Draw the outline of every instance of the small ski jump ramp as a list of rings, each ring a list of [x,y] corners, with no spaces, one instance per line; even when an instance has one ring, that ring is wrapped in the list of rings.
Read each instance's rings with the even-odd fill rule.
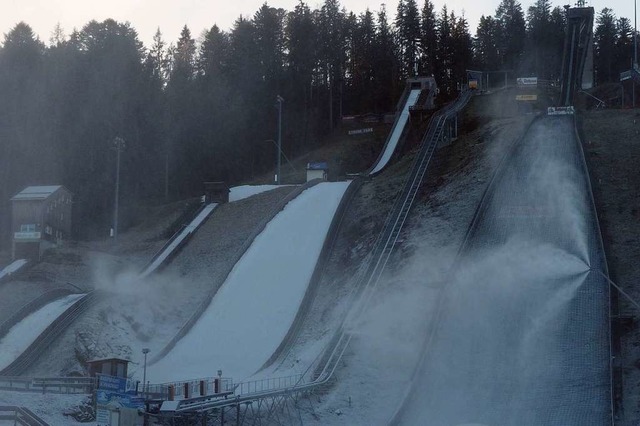
[[[181,246],[184,240],[197,230],[197,229],[211,214],[218,205],[217,203],[210,203],[204,207],[196,217],[160,252],[143,271],[140,275],[140,278],[143,278],[154,272],[177,248]]]

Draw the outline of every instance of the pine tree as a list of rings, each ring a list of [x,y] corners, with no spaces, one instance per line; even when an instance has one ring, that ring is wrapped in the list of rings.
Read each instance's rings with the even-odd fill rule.
[[[284,20],[285,14],[283,9],[278,9],[270,7],[265,3],[256,13],[253,19],[255,33],[257,53],[263,81],[278,84],[282,76],[284,64]],[[278,91],[276,86],[272,91],[274,93]]]
[[[616,72],[619,73],[631,68],[633,60],[635,60],[633,53],[633,29],[630,20],[624,17],[619,17],[616,22],[616,44],[614,57],[614,61],[616,68]]]
[[[438,18],[437,24],[438,34],[437,62],[436,73],[436,80],[439,86],[444,93],[452,94],[454,88],[453,71],[454,49],[452,33],[452,24],[451,17],[446,5],[444,5]]]
[[[503,69],[515,70],[518,68],[525,45],[526,33],[526,25],[524,15],[521,4],[516,0],[502,0],[495,13],[495,20],[497,24],[497,30],[495,35],[497,48],[500,53],[500,64]]]
[[[395,54],[396,49],[394,43],[393,35],[387,19],[386,9],[383,5],[377,15],[374,49],[375,54],[373,59],[375,96],[375,111],[383,112],[393,109],[394,101],[399,95],[399,89],[398,80],[396,72],[397,68],[397,58]]]
[[[596,71],[596,81],[599,83],[612,82],[617,80],[618,75],[615,74],[614,61],[614,55],[616,44],[616,19],[612,9],[608,8],[603,8],[598,14],[596,21],[596,28],[594,32],[594,40],[595,48],[594,63]]]
[[[415,0],[406,0],[406,2],[401,0],[398,5],[398,12],[395,22],[397,37],[397,45],[399,50],[401,65],[400,70],[402,77],[406,78],[415,74],[417,69],[419,50],[419,45],[421,38],[420,18],[417,5]]]
[[[476,34],[474,41],[474,48],[475,62],[480,69],[489,71],[496,70],[500,63],[499,56],[499,50],[497,44],[497,35],[500,30],[499,25],[490,15],[486,17],[483,15],[480,19]]]
[[[421,33],[420,48],[421,54],[420,69],[420,73],[424,75],[433,75],[435,71],[437,56],[437,44],[438,40],[437,23],[434,5],[430,0],[426,0],[422,10],[421,19]]]
[[[338,0],[326,0],[318,15],[318,38],[320,65],[323,75],[323,80],[328,96],[327,95],[328,116],[329,130],[333,129],[334,123],[336,118],[336,114],[339,110],[335,104],[336,98],[340,101],[338,89],[342,82],[346,59],[346,50],[344,33],[345,17],[344,13],[340,10],[340,6]]]
[[[452,11],[451,20],[454,24],[452,28],[453,58],[453,73],[452,77],[454,84],[464,84],[466,77],[466,70],[471,68],[473,53],[472,39],[469,30],[467,21],[463,16],[456,18]]]

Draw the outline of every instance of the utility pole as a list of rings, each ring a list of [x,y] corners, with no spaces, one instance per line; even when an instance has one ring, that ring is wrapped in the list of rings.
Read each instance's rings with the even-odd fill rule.
[[[144,358],[143,379],[143,397],[146,398],[147,387],[146,382],[146,373],[147,359],[147,355],[150,351],[150,349],[148,348],[144,348],[143,347],[142,352],[144,354]]]
[[[634,59],[631,82],[632,82],[632,96],[633,108],[635,108],[635,87],[636,83],[634,74],[638,71],[637,48],[637,0],[634,0]]]
[[[638,69],[638,0],[633,0],[633,24],[635,29],[633,32],[633,69],[636,70]]]
[[[117,240],[118,230],[119,197],[120,173],[120,164],[121,152],[125,147],[125,141],[119,137],[114,138],[114,147],[117,153],[116,170],[115,196],[114,207],[114,214],[113,235],[114,241]]]
[[[277,97],[278,107],[277,105],[278,111],[278,127],[277,160],[276,181],[276,185],[280,185],[281,181],[281,157],[282,135],[282,105],[284,100],[279,94]]]

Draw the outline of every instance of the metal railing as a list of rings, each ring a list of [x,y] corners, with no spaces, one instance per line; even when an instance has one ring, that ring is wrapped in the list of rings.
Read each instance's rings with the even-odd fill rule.
[[[48,426],[48,424],[28,409],[24,407],[14,406],[0,406],[0,423],[6,420],[14,422],[13,425],[28,426]]]
[[[302,374],[294,375],[282,377],[270,378],[241,382],[232,387],[236,394],[255,394],[290,388],[303,384],[303,380],[304,378]]]
[[[56,393],[54,394],[89,394],[95,390],[96,382],[95,378],[85,377],[65,377],[43,378],[13,377],[6,377],[0,377],[0,389],[5,390],[23,392]]]
[[[204,396],[209,396],[227,392],[233,392],[235,386],[232,379],[228,378],[212,377],[191,380],[174,382],[170,382],[159,384],[150,384],[140,390],[140,393],[145,395],[150,398],[170,399],[170,395],[174,399],[180,399],[185,398],[185,386],[187,389],[187,397]],[[172,396],[170,394],[170,388],[173,388]],[[216,389],[216,380],[218,380],[218,386]]]

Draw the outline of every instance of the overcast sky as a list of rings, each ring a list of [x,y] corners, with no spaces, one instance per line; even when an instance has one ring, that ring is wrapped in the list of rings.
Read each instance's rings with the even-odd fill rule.
[[[24,21],[29,24],[44,42],[48,43],[52,31],[56,23],[60,23],[67,35],[75,28],[79,29],[91,19],[101,20],[113,18],[119,21],[129,21],[138,32],[140,38],[148,47],[156,30],[159,26],[166,41],[174,41],[178,38],[181,28],[186,24],[196,38],[205,30],[216,24],[223,29],[228,30],[239,15],[252,16],[264,2],[263,0],[70,0],[0,0],[0,32],[7,33],[17,22]],[[447,0],[446,4],[459,15],[464,12],[469,21],[472,34],[474,34],[480,15],[493,15],[500,0]],[[349,11],[360,13],[368,7],[373,11],[377,11],[382,3],[386,4],[390,19],[395,15],[397,0],[341,0],[341,4]],[[587,0],[588,5],[593,6],[598,13],[603,7],[612,7],[617,16],[627,16],[633,21],[634,4],[632,0]],[[272,0],[267,2],[271,6],[292,10],[299,0]],[[322,0],[310,0],[306,3],[312,8],[320,7]],[[525,12],[534,0],[521,0]],[[432,0],[439,11],[446,0]],[[568,1],[552,0],[554,6],[570,3]],[[418,0],[419,7],[423,6],[424,0]]]

